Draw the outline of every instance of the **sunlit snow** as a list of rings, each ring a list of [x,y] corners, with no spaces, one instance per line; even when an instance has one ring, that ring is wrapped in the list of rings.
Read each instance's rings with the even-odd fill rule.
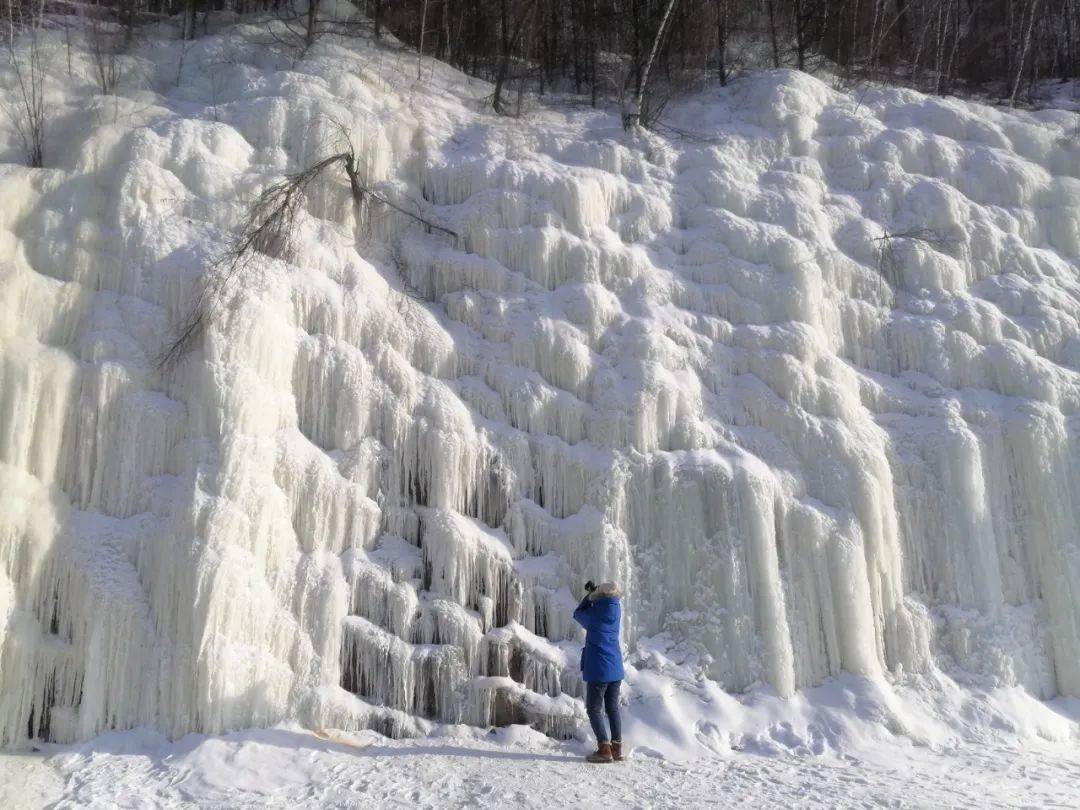
[[[540,106],[518,121],[484,112],[489,87],[428,59],[417,82],[415,54],[326,38],[295,64],[266,48],[262,26],[238,26],[188,44],[158,40],[135,52],[118,96],[96,96],[86,55],[53,62],[47,168],[25,169],[7,118],[0,123],[0,746],[22,745],[31,737],[67,742],[147,724],[171,736],[296,721],[310,727],[422,734],[436,723],[527,724],[559,738],[584,734],[579,630],[569,617],[586,578],[624,584],[630,730],[657,752],[721,746],[795,716],[792,747],[815,745],[814,717],[845,718],[923,740],[940,739],[963,718],[1008,718],[1012,731],[1068,739],[1076,724],[1031,698],[1080,697],[1080,152],[1073,112],[1016,112],[890,88],[840,93],[821,80],[790,71],[757,72],[673,105],[666,121],[686,135],[624,134],[615,112]],[[196,351],[165,373],[155,365],[254,194],[326,153],[344,124],[370,185],[458,235],[457,240],[372,205],[358,218],[344,181],[325,180],[310,197],[294,261],[254,260]]]

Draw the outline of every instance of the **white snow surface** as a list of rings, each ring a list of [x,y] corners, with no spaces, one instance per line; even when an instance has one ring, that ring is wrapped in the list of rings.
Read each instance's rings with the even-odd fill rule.
[[[11,810],[49,806],[55,808],[324,808],[586,808],[598,806],[628,808],[944,808],[1077,807],[1076,757],[1041,742],[962,746],[939,753],[898,741],[859,755],[805,757],[734,752],[708,761],[676,762],[632,751],[623,763],[601,766],[585,764],[573,744],[559,744],[521,725],[484,734],[456,726],[433,738],[392,740],[370,731],[340,734],[328,742],[292,725],[216,736],[188,735],[172,743],[151,731],[111,732],[67,750],[0,756],[0,803]]]
[[[755,746],[778,755],[864,750],[900,737],[929,748],[1024,739],[1065,746],[1076,740],[1080,678],[1080,148],[1075,113],[1010,111],[889,88],[848,95],[799,72],[757,72],[674,105],[667,122],[687,135],[624,134],[613,111],[539,105],[518,121],[485,113],[488,87],[435,62],[389,47],[325,37],[298,61],[269,48],[264,25],[236,25],[187,45],[163,38],[127,57],[117,94],[98,96],[87,54],[52,41],[47,168],[26,169],[9,118],[0,124],[0,747],[85,740],[110,729],[153,728],[170,737],[282,723],[413,736],[469,725],[529,724],[552,737],[585,739],[578,658],[582,636],[569,616],[585,579],[619,581],[625,592],[627,738],[640,752],[674,759]],[[263,257],[247,264],[204,339],[175,369],[155,365],[258,191],[327,154],[341,123],[348,131],[371,187],[459,234],[452,239],[375,205],[356,211],[343,178],[327,178],[310,193],[291,262]],[[186,757],[220,744],[238,756],[286,731],[176,744]],[[71,755],[103,785],[112,771]],[[121,739],[173,751],[143,732]]]

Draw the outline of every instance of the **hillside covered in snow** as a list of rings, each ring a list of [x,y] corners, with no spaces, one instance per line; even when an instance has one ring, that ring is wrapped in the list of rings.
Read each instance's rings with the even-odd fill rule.
[[[803,73],[762,70],[670,106],[667,135],[623,132],[617,111],[553,104],[509,120],[486,111],[487,86],[434,62],[396,48],[324,37],[299,61],[267,44],[264,25],[236,25],[188,44],[162,38],[126,57],[115,94],[99,95],[89,54],[51,39],[45,169],[27,169],[11,117],[0,117],[0,746],[85,739],[104,730],[150,725],[172,736],[297,721],[307,726],[421,735],[438,723],[527,724],[558,738],[582,733],[581,633],[569,617],[587,579],[623,583],[630,722],[654,747],[721,746],[785,721],[778,745],[813,746],[847,732],[845,722],[928,740],[970,725],[1069,738],[1078,725],[1044,700],[1080,696],[1080,144],[1075,113],[1010,111],[889,88],[845,93]],[[252,201],[263,189],[345,147],[356,154],[364,187],[441,229],[428,227],[371,197],[354,205],[345,175],[325,174],[308,188],[292,252],[246,261],[226,285],[213,280]],[[201,339],[175,364],[159,364],[207,284],[221,300]],[[12,71],[0,68],[0,93],[15,99]]]

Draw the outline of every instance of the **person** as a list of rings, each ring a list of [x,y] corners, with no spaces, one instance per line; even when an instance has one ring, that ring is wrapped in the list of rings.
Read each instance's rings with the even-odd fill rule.
[[[620,641],[621,612],[620,593],[616,585],[610,582],[595,586],[591,581],[585,584],[586,595],[573,614],[573,618],[586,630],[586,639],[581,658],[582,679],[586,682],[586,710],[597,741],[597,750],[587,757],[587,761],[595,763],[608,763],[622,760],[621,721],[619,710],[619,694],[624,672]]]

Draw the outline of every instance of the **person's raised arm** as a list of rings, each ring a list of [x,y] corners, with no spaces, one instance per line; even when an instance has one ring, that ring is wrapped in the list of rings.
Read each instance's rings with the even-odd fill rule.
[[[594,615],[595,611],[589,611],[593,606],[591,599],[591,595],[595,587],[591,581],[585,584],[586,595],[575,610],[572,618],[587,630],[592,629]]]
[[[590,612],[592,605],[589,595],[586,595],[573,614],[573,619],[587,630],[591,628],[591,622],[592,616]]]

